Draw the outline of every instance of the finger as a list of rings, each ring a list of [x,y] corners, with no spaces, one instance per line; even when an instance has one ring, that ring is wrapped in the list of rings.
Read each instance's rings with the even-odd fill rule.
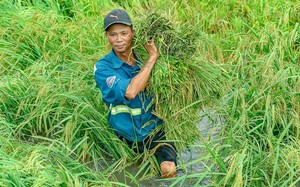
[[[152,39],[151,41],[150,39],[147,43],[147,45],[153,45]]]
[[[150,45],[154,45],[154,37],[151,37],[150,40],[148,40],[147,44]]]
[[[151,44],[154,44],[154,38],[156,37],[151,37],[150,40]]]

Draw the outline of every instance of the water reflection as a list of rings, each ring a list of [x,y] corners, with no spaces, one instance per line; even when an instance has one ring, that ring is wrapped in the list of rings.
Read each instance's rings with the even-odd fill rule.
[[[163,179],[159,176],[152,177],[151,179],[146,179],[142,180],[144,172],[137,173],[139,172],[138,165],[133,165],[126,167],[126,169],[119,172],[114,172],[113,181],[117,181],[121,183],[125,184],[131,187],[158,187],[181,186],[185,187],[204,186],[210,184],[210,180],[209,171],[215,170],[212,165],[209,161],[210,157],[208,155],[206,151],[205,145],[208,141],[212,147],[212,144],[217,144],[219,140],[218,134],[220,130],[221,121],[218,115],[213,112],[203,111],[199,114],[202,115],[201,120],[197,125],[199,131],[203,138],[203,140],[197,142],[181,151],[178,156],[178,167],[177,177],[174,179]],[[117,165],[116,161],[110,160],[112,161],[106,160],[107,167],[113,167],[113,164]]]

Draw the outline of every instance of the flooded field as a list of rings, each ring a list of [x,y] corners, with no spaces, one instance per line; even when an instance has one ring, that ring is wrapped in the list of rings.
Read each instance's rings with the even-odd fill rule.
[[[25,0],[0,0],[0,42],[1,46],[0,55],[0,150],[0,186],[103,186],[108,187],[131,186],[154,187],[177,186],[189,187],[196,186],[277,186],[300,187],[300,59],[300,5],[298,1],[287,0],[267,1],[221,1],[173,0],[136,1],[64,0],[45,0],[41,1]],[[152,23],[165,20],[166,26],[155,40],[160,49],[159,60],[155,65],[147,89],[152,90],[157,100],[157,114],[164,119],[172,119],[166,125],[166,131],[181,149],[178,153],[178,175],[176,179],[162,180],[157,170],[148,154],[142,164],[131,165],[136,155],[115,136],[107,121],[107,108],[103,102],[101,94],[94,80],[94,66],[97,61],[111,51],[103,26],[104,15],[117,7],[124,9],[131,15],[135,31],[134,49],[146,60],[148,56],[143,44],[150,38],[143,32],[149,30],[146,21],[159,18]],[[199,107],[212,106],[218,112],[203,110],[199,121],[195,123]],[[202,137],[198,139],[197,127]],[[219,118],[226,115],[226,121]],[[179,59],[187,54],[186,59]]]
[[[132,165],[127,167],[125,171],[116,172],[114,176],[117,181],[125,184],[131,187],[158,187],[181,186],[195,186],[195,184],[201,185],[210,185],[210,176],[206,174],[207,168],[210,168],[210,163],[207,159],[205,147],[204,143],[215,143],[216,146],[219,141],[219,137],[218,134],[220,130],[221,124],[221,120],[218,115],[213,112],[204,111],[200,113],[201,117],[200,121],[197,125],[199,132],[203,138],[203,140],[197,142],[193,145],[187,147],[180,152],[178,156],[178,167],[177,178],[173,179],[163,179],[159,176],[150,179],[140,180],[142,173],[137,175],[138,170],[138,165]],[[197,173],[197,177],[191,177],[192,175]],[[135,176],[134,182],[130,176]],[[202,175],[200,174],[203,173],[202,177],[198,177]],[[180,181],[178,184],[176,180]],[[111,163],[114,161],[110,161]]]

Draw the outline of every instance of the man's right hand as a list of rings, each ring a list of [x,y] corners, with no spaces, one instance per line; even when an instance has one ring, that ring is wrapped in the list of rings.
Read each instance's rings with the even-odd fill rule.
[[[145,45],[145,47],[149,55],[149,57],[148,62],[155,63],[159,55],[159,53],[157,47],[155,45],[154,40],[154,36],[152,39],[148,41]]]

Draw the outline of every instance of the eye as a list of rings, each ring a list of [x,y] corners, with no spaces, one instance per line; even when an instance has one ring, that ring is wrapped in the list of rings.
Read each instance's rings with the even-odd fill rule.
[[[123,37],[124,36],[127,36],[128,34],[128,32],[122,32]]]
[[[113,37],[117,34],[113,33],[109,33],[110,38],[111,37]]]

